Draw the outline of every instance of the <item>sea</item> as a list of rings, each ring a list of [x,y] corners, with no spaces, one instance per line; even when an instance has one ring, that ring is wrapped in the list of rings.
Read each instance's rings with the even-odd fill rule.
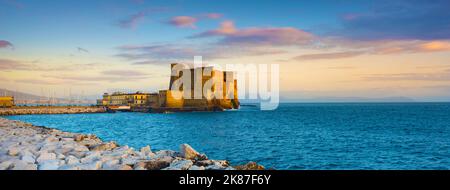
[[[446,170],[450,169],[450,103],[282,103],[275,111],[261,111],[256,105],[244,105],[238,110],[219,112],[202,112],[159,114],[126,112],[114,113],[59,115],[29,115],[9,116],[5,118],[28,122],[35,125],[49,127],[71,132],[95,134],[105,141],[115,141],[122,145],[128,145],[136,149],[150,144],[153,151],[165,149],[179,150],[179,144],[188,143],[198,151],[206,154],[210,159],[229,160],[233,166],[254,161],[268,168],[283,170],[396,170],[439,169]]]

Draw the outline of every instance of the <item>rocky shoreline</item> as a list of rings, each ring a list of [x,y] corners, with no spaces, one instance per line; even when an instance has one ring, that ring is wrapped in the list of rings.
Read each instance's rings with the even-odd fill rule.
[[[35,107],[22,107],[4,108],[0,108],[0,116],[17,115],[28,115],[35,114],[33,115],[48,114],[68,114],[89,113],[103,113],[107,112],[106,108],[102,107],[90,106],[37,106]]]
[[[94,135],[71,133],[44,127],[33,126],[32,124],[0,118],[0,170],[236,170],[260,170],[265,168],[253,162],[239,166],[230,166],[229,162],[225,160],[209,160],[206,155],[198,153],[190,146],[186,144],[182,144],[179,151],[163,150],[153,152],[149,146],[144,147],[139,150],[135,150],[127,146],[121,146],[114,142],[104,142]]]

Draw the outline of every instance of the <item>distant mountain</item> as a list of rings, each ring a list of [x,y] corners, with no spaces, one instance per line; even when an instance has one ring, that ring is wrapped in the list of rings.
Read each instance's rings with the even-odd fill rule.
[[[13,91],[4,89],[0,89],[0,96],[14,96],[15,100],[38,100],[47,99],[47,97],[43,97],[31,94],[20,92]]]
[[[14,101],[15,99],[16,104],[65,104],[95,104],[96,102],[95,96],[89,96],[81,98],[79,97],[74,97],[71,99],[62,98],[54,97],[45,97],[27,93],[13,91],[4,89],[0,89],[0,96],[14,96]]]

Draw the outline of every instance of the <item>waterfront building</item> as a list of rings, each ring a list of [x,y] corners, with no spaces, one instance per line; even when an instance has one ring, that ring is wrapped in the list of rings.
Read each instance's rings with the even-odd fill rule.
[[[13,107],[15,105],[14,102],[14,97],[10,96],[0,96],[0,108],[6,108]]]
[[[178,71],[172,71],[180,74],[177,76],[171,76],[169,88],[171,89],[164,92],[165,104],[160,105],[169,108],[186,109],[197,110],[238,109],[240,105],[238,98],[237,81],[234,72],[216,70],[212,67],[200,67],[194,68],[182,69]],[[190,98],[173,98],[184,93],[186,90],[183,85],[177,90],[173,88],[174,82],[183,77],[183,74],[190,74],[191,81]],[[201,98],[195,98],[194,94],[195,86],[194,86],[196,79],[193,77],[196,72],[202,75],[200,87],[201,91]],[[214,81],[211,90],[204,95],[203,89],[208,81]],[[171,66],[172,70],[183,67],[176,67],[177,63],[173,63]],[[207,76],[202,74],[206,71],[204,70],[211,71],[211,75]],[[215,94],[217,96],[211,96],[211,94]]]
[[[157,93],[145,93],[141,92],[131,93],[126,93],[116,92],[111,94],[105,93],[102,99],[97,100],[97,105],[102,106],[106,106],[113,109],[126,106],[133,111],[153,111],[157,112],[174,111],[208,111],[232,109],[238,109],[240,105],[238,98],[237,83],[234,72],[216,70],[212,67],[185,68],[181,67],[174,67],[178,64],[175,63],[171,65],[172,70],[179,68],[183,68],[176,72],[180,74],[177,76],[171,76],[169,86],[169,90],[161,90]],[[185,85],[181,85],[179,89],[174,89],[174,82],[182,78],[184,74],[190,74],[191,84],[190,90],[185,89]],[[200,89],[201,97],[194,97],[195,83],[194,72],[200,73],[201,77]],[[206,92],[208,94],[204,94],[203,89],[207,83],[213,81],[213,84],[210,91]],[[212,73],[208,76],[204,76],[203,72],[207,69]],[[182,97],[184,93],[192,95],[189,98]]]

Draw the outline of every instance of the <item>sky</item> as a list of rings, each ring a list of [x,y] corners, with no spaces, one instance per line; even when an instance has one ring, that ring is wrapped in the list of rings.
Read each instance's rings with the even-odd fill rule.
[[[203,62],[218,64],[280,64],[280,96],[287,101],[308,101],[341,98],[345,99],[403,97],[421,101],[450,101],[450,0],[382,0],[288,1],[248,0],[244,1],[228,0],[0,0],[0,88],[42,95],[55,94],[63,98],[73,94],[95,96],[107,91],[128,90],[155,91],[168,88],[171,62],[193,62],[193,56],[203,56]]]

